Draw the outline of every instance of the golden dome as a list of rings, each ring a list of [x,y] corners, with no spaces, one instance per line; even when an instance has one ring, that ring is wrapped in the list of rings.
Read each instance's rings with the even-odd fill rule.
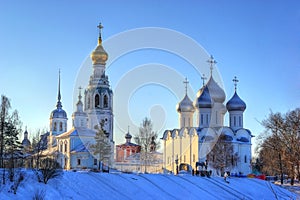
[[[106,64],[107,58],[108,60],[108,55],[106,51],[104,49],[102,45],[102,40],[100,36],[98,40],[98,45],[95,50],[91,53],[90,57],[91,57],[93,65],[94,64],[104,64],[102,65]]]

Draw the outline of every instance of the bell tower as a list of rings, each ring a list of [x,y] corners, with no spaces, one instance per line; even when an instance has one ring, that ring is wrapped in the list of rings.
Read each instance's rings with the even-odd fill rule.
[[[104,49],[102,45],[102,35],[101,30],[102,32],[103,27],[101,23],[97,26],[99,30],[98,44],[95,50],[90,55],[92,61],[93,67],[93,72],[90,77],[89,84],[87,88],[84,93],[84,110],[88,116],[87,127],[91,129],[95,129],[96,130],[100,128],[100,122],[104,122],[104,128],[109,135],[109,139],[113,142],[113,93],[110,87],[108,77],[105,73],[106,66],[106,62],[108,58],[108,54]]]

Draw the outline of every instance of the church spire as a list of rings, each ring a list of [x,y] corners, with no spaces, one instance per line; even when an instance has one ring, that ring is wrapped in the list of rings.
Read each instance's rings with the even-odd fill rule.
[[[59,70],[59,74],[58,89],[58,100],[56,108],[57,106],[57,109],[61,109],[62,107],[61,100],[60,85],[60,68]]]

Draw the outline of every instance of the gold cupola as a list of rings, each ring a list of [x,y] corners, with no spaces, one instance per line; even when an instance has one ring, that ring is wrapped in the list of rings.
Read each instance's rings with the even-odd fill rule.
[[[99,64],[105,65],[108,58],[108,54],[107,53],[104,49],[102,45],[101,29],[104,27],[100,23],[97,27],[99,28],[99,33],[98,44],[96,48],[91,54],[90,56],[92,60],[92,62],[94,65]]]

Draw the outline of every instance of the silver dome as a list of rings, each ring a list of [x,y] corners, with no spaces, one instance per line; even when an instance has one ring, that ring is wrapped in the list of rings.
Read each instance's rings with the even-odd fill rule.
[[[205,87],[201,89],[199,94],[201,95],[196,99],[196,106],[199,108],[212,108],[213,104],[214,103],[212,98],[210,94],[210,92],[207,86],[205,86]]]
[[[50,115],[50,117],[51,119],[56,118],[65,118],[66,119],[67,118],[67,114],[66,113],[63,109],[59,108],[58,108],[54,110],[53,110]]]
[[[177,104],[177,111],[180,112],[194,112],[195,110],[194,105],[193,107],[193,103],[187,95],[186,94],[182,101]]]
[[[209,90],[210,95],[214,102],[224,103],[223,102],[225,101],[226,97],[224,90],[219,86],[217,82],[215,82],[215,81],[212,76],[211,76],[207,84],[206,84]]]
[[[246,105],[244,101],[238,96],[236,92],[235,92],[232,98],[227,102],[226,107],[228,111],[244,111],[246,109]]]

